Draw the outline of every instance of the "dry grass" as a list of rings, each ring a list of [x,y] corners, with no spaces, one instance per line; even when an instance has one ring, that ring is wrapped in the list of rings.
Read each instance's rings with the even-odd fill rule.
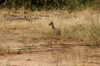
[[[38,11],[27,13],[26,16],[31,18],[35,16],[38,17],[36,16],[40,17],[42,15],[48,15],[51,17],[44,17],[40,19],[34,19],[30,21],[22,20],[14,20],[12,21],[8,20],[8,16],[12,15],[16,15],[12,12],[13,13],[9,13],[6,11],[1,11],[0,14],[1,14],[0,19],[1,17],[0,22],[0,37],[1,35],[0,39],[1,41],[12,40],[20,42],[25,42],[23,43],[29,42],[27,43],[34,41],[34,40],[43,39],[49,39],[51,40],[52,36],[53,36],[52,29],[48,24],[52,21],[54,22],[55,27],[61,29],[61,39],[73,39],[77,40],[84,41],[85,44],[91,46],[92,44],[92,46],[96,45],[94,46],[99,46],[100,40],[99,42],[100,38],[100,17],[98,12],[96,11],[88,10],[89,9],[79,12],[68,13],[67,11],[61,11],[63,12],[56,11],[52,11],[48,12],[44,11],[38,12]],[[79,55],[76,59],[76,57],[73,53],[73,55],[69,57],[70,56],[66,56],[66,59],[68,63],[66,66],[84,66],[88,66],[88,64],[86,65],[82,62],[81,61]],[[54,56],[55,62],[58,64],[55,66],[58,66],[62,64],[62,62],[64,63],[61,59],[61,57],[58,57]],[[46,44],[46,45],[50,47],[52,47],[52,45],[51,41],[50,41],[44,43]],[[15,14],[18,16],[20,15],[23,16],[26,15],[24,14],[22,12],[19,14]],[[2,17],[5,15],[6,13],[6,17]],[[4,48],[0,48],[1,51]],[[85,55],[87,59],[88,57],[87,55]],[[27,49],[25,46],[24,49]],[[93,55],[96,56],[100,56],[98,55]],[[73,59],[75,60],[72,60]]]
[[[49,38],[53,35],[52,32],[50,25],[49,27],[48,24],[49,22],[53,21],[56,28],[57,28],[61,29],[62,33],[61,37],[63,38],[61,39],[66,38],[74,39],[87,40],[98,40],[100,36],[99,37],[100,31],[100,26],[99,28],[100,21],[99,17],[100,19],[100,17],[98,13],[97,12],[93,12],[90,10],[87,10],[79,12],[74,12],[70,14],[66,11],[61,13],[59,11],[55,12],[57,11],[49,12],[42,11],[40,12],[35,12],[31,13],[33,12],[30,13],[37,15],[38,16],[42,14],[49,15],[50,17],[39,19],[35,19],[31,21],[27,21],[21,20],[10,21],[5,19],[4,18],[0,20],[1,21],[0,28],[0,29],[5,31],[14,30],[18,30],[13,34],[19,34],[21,30],[28,30],[29,33],[39,33],[41,37],[39,38]],[[24,35],[20,37],[25,38],[29,37],[26,34],[24,37]],[[33,16],[29,13],[28,16],[29,14],[31,18]]]

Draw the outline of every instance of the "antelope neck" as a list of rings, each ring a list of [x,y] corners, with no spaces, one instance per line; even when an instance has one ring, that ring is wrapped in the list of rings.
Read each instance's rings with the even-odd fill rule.
[[[52,28],[55,29],[54,25],[52,25]]]

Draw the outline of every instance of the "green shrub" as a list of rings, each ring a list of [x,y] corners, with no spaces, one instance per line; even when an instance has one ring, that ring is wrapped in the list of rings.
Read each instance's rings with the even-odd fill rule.
[[[100,1],[98,0],[8,0],[2,5],[1,6],[1,7],[5,7],[10,9],[13,8],[17,9],[23,7],[26,9],[35,10],[36,9],[40,10],[45,8],[46,9],[63,9],[72,10],[83,9],[89,7],[91,7],[93,9],[99,9],[98,6],[99,8]]]

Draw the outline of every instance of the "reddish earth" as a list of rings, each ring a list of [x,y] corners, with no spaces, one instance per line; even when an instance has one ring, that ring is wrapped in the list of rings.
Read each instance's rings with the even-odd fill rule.
[[[60,43],[56,44],[53,44],[52,47],[48,47],[48,45],[46,48],[46,45],[44,41],[48,41],[46,40],[41,40],[43,41],[36,40],[36,43],[35,41],[30,43],[26,43],[28,44],[18,42],[10,41],[2,42],[2,46],[7,46],[7,45],[11,46],[9,47],[13,49],[20,48],[25,46],[30,47],[32,47],[32,49],[28,50],[29,49],[25,50],[19,50],[22,51],[18,54],[19,53],[14,54],[16,53],[9,53],[11,54],[7,53],[2,55],[0,55],[0,62],[1,66],[10,66],[8,65],[13,66],[76,66],[74,65],[79,66],[99,66],[100,64],[100,50],[99,52],[100,48],[98,47],[99,48],[94,48],[86,46],[85,46],[83,42],[80,42],[76,40],[72,40],[68,39],[70,40],[64,40],[60,41],[63,43],[59,44]]]

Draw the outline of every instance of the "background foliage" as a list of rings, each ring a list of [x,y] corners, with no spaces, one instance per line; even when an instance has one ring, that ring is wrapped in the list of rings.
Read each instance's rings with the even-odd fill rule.
[[[34,10],[38,9],[37,10],[45,9],[49,10],[50,9],[60,9],[65,10],[63,9],[72,10],[80,9],[89,8],[87,7],[94,9],[99,9],[100,0],[0,0],[1,2],[5,2],[1,4],[0,2],[1,6],[2,9],[2,7],[5,8],[3,7],[11,9],[12,8],[16,8],[17,9],[23,7],[26,9]]]

